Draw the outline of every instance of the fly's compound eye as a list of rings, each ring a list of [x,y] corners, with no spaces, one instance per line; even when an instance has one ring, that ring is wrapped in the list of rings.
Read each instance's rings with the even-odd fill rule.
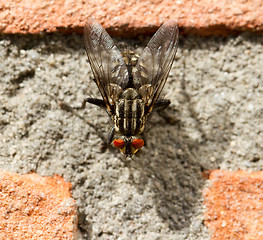
[[[119,149],[122,149],[125,145],[125,143],[123,139],[115,139],[113,142],[114,146]]]
[[[144,145],[144,140],[140,139],[136,139],[132,140],[132,145],[134,148],[135,149],[139,149],[143,147]]]

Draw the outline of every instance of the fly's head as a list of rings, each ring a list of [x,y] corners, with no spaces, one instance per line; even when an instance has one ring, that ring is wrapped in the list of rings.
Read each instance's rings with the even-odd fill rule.
[[[121,136],[123,137],[117,138],[114,140],[113,141],[113,145],[128,157],[130,157],[136,153],[136,152],[144,146],[144,141],[141,137],[137,136],[129,136],[131,137],[125,136]]]

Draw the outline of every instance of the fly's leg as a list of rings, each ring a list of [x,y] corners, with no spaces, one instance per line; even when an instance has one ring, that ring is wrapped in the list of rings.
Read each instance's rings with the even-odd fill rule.
[[[141,135],[142,138],[144,142],[144,146],[147,147],[147,140],[145,132],[144,131]]]
[[[63,103],[60,103],[60,107],[65,110],[69,111],[74,109],[78,110],[82,110],[85,109],[86,105],[87,102],[95,105],[100,107],[104,109],[106,108],[105,102],[103,100],[94,98],[87,98],[85,99],[84,99],[80,107],[72,107],[67,104]]]
[[[115,127],[113,126],[108,136],[107,143],[109,145],[110,145],[112,141],[115,134]]]
[[[84,99],[81,106],[77,108],[74,109],[78,109],[82,110],[80,109],[85,109],[86,104],[87,102],[95,105],[105,109],[106,107],[106,105],[104,101],[100,99],[92,98],[86,98],[88,99]]]
[[[171,101],[166,99],[161,99],[163,100],[157,100],[154,106],[154,110],[161,111],[165,109],[170,105]]]
[[[80,118],[86,123],[94,129],[97,135],[101,138],[103,142],[102,145],[101,150],[104,151],[109,147],[115,132],[114,127],[111,131],[111,140],[109,143],[109,138],[106,138],[101,132],[97,125],[96,125],[92,123],[88,120],[79,114],[76,110],[81,110],[85,109],[86,105],[86,103],[90,103],[104,109],[106,109],[106,105],[104,101],[102,99],[92,98],[88,98],[84,99],[80,107],[72,107],[67,104],[63,102],[59,102],[59,104],[60,108],[64,110],[72,113]],[[96,83],[95,79],[93,79],[95,82]]]
[[[104,140],[101,146],[101,152],[105,152],[107,148],[111,148],[112,146],[110,145],[112,141],[115,134],[115,130],[114,125],[111,129],[107,138],[105,142]]]
[[[154,110],[157,111],[158,115],[161,117],[167,122],[172,125],[173,125],[177,122],[176,121],[173,117],[169,116],[166,111],[163,111],[170,105],[171,101],[166,99],[160,99],[162,100],[157,100],[154,107]]]
[[[81,106],[79,107],[72,107],[66,103],[60,101],[59,104],[60,108],[73,114],[77,116],[94,129],[97,135],[101,138],[103,142],[103,146],[108,146],[108,140],[100,131],[100,130],[97,125],[94,124],[79,114],[76,110],[81,110],[85,108],[87,102],[98,106],[105,109],[106,107],[106,106],[103,100],[94,98],[86,98],[88,99],[84,99]]]
[[[102,99],[92,98],[88,98],[84,99],[81,106],[79,107],[74,107],[74,109],[81,110],[85,109],[85,107],[87,102],[95,105],[100,107],[104,109],[106,108],[106,104],[105,103]],[[96,79],[93,79],[93,80],[97,85],[97,83]]]

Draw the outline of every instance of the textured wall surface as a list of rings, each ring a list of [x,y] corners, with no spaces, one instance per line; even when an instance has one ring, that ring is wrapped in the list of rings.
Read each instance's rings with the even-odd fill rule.
[[[83,27],[87,17],[92,17],[103,24],[113,35],[128,36],[135,36],[141,33],[152,33],[165,21],[169,19],[173,19],[177,21],[180,28],[187,33],[194,33],[202,35],[228,34],[229,32],[242,31],[263,31],[263,4],[261,0],[252,0],[250,1],[238,0],[231,1],[227,0],[218,1],[214,0],[188,1],[184,0],[146,1],[127,0],[115,1],[95,0],[89,1],[74,0],[40,1],[30,0],[14,1],[8,0],[0,2],[0,31],[4,33],[28,33],[51,32],[82,32]]]
[[[71,184],[64,181],[62,177],[57,176],[51,177],[41,177],[36,174],[19,175],[8,172],[0,171],[0,239],[75,239],[76,236],[77,226],[76,207],[75,200],[70,196]]]
[[[261,239],[263,229],[262,210],[263,128],[263,67],[263,36],[257,33],[262,32],[262,1],[73,1],[5,1],[0,3],[0,137],[0,169],[8,171],[0,173],[0,233],[15,239],[29,238],[27,234],[41,234],[46,227],[60,239],[60,232],[74,239],[75,227],[77,216],[74,199],[78,208],[78,222],[79,236],[75,239],[121,239],[125,240],[150,239],[182,240]],[[110,127],[108,115],[91,104],[82,111],[74,112],[61,109],[61,102],[78,107],[85,98],[92,96],[100,97],[85,54],[82,34],[63,34],[73,32],[82,33],[84,24],[88,16],[96,18],[113,36],[132,37],[139,35],[137,39],[113,38],[119,48],[135,48],[139,54],[150,39],[139,34],[153,34],[161,23],[169,19],[176,19],[181,30],[178,52],[162,94],[172,101],[167,113],[176,120],[173,126],[157,115],[153,116],[146,131],[147,145],[131,162],[126,163],[118,150],[102,148],[102,137],[106,137]],[[40,221],[40,225],[33,224],[37,231],[27,232],[33,221]],[[72,196],[70,196],[70,185],[60,177],[46,178],[58,174],[72,184]],[[38,174],[22,175],[31,171]],[[39,239],[49,239],[46,235],[42,238],[37,235]],[[18,238],[15,234],[24,233]],[[50,239],[56,239],[53,234]]]

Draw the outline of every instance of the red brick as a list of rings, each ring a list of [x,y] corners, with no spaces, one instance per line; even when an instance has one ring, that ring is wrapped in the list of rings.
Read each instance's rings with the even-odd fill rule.
[[[262,0],[252,0],[248,1],[240,0],[227,1],[229,0],[213,1],[204,0],[196,1],[185,0],[143,1],[130,0],[110,1],[101,0],[95,1],[69,0],[68,1],[60,0],[53,1],[47,0],[43,1],[27,0],[15,1],[17,0],[7,0],[0,2],[0,32],[5,33],[38,33],[43,31],[50,32],[60,31],[61,32],[82,32],[84,24],[87,18],[91,16],[101,22],[105,28],[110,28],[110,34],[126,36],[137,35],[141,33],[154,33],[160,24],[169,19],[177,20],[179,26],[183,32],[190,33],[195,33],[203,35],[224,34],[235,31],[263,31],[263,4]]]
[[[259,172],[253,172],[251,173],[243,171],[232,172],[228,171],[217,170],[210,173],[210,178],[211,184],[204,192],[206,210],[205,217],[205,223],[212,233],[211,240],[225,240],[229,239],[234,240],[259,240],[263,239],[263,171]]]
[[[76,207],[75,202],[71,197],[70,192],[71,188],[71,184],[64,181],[62,177],[57,176],[49,177],[42,177],[36,174],[17,175],[13,173],[0,171],[0,239],[74,239],[77,229]]]

